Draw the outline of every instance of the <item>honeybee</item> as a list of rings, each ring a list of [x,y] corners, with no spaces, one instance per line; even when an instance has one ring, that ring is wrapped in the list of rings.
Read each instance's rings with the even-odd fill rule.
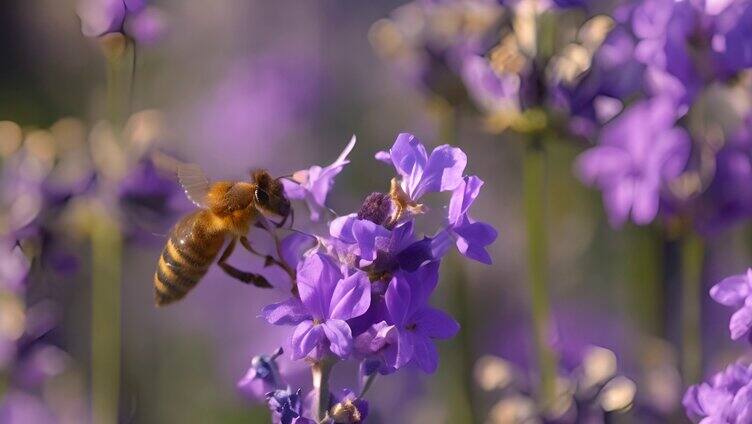
[[[239,240],[247,250],[255,253],[247,237],[251,225],[257,223],[260,215],[281,217],[282,221],[276,225],[281,228],[291,213],[290,203],[284,193],[283,186],[278,179],[273,179],[265,169],[251,172],[251,181],[220,181],[211,183],[197,164],[182,164],[177,167],[178,179],[187,196],[199,209],[182,217],[171,230],[168,240],[159,259],[154,277],[155,301],[157,306],[162,306],[182,299],[204,276],[220,251],[225,247],[217,263],[228,275],[244,283],[267,288],[271,286],[265,278],[259,274],[242,271],[227,263]]]

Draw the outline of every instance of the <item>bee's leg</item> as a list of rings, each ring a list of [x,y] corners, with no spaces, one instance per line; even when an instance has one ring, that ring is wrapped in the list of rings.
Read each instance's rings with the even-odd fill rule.
[[[265,266],[276,265],[285,270],[285,265],[279,260],[272,255],[264,254],[256,250],[250,243],[247,237],[243,236],[244,237],[240,237],[240,242],[249,252],[262,258],[264,258]]]
[[[219,259],[218,264],[228,275],[246,284],[252,284],[258,287],[271,288],[271,284],[261,275],[243,271],[236,268],[226,262],[233,252],[237,242],[237,238],[233,238],[224,251]]]
[[[275,227],[278,228],[282,228],[285,224],[287,222],[288,218],[289,215],[285,216],[284,217],[280,222],[274,222]]]

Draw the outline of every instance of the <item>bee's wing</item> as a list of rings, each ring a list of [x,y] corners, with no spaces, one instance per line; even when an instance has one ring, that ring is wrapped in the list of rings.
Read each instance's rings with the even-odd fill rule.
[[[179,164],[177,171],[178,179],[187,197],[197,206],[203,208],[207,208],[207,195],[209,191],[210,182],[199,165],[195,164]]]

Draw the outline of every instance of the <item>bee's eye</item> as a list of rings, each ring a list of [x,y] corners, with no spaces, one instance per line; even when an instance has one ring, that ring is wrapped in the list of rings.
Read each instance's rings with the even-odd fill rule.
[[[267,204],[269,201],[269,197],[268,195],[265,191],[257,189],[255,191],[255,198],[257,203],[262,204]]]

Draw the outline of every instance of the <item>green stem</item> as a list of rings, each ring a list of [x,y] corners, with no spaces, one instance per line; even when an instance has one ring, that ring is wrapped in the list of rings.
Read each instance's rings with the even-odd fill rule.
[[[372,386],[376,378],[377,374],[377,373],[374,372],[373,374],[369,375],[358,396],[358,398],[363,398],[367,393]]]
[[[334,361],[328,358],[325,358],[320,361],[315,363],[311,366],[314,394],[315,392],[314,405],[316,406],[317,416],[317,420],[323,420],[326,416],[328,412],[329,398],[330,393],[329,384],[329,380]]]
[[[547,245],[546,222],[546,158],[544,146],[540,140],[530,139],[525,147],[523,169],[523,191],[528,243],[528,273],[535,346],[540,379],[539,403],[545,408],[549,406],[554,398],[556,370],[556,359],[548,344],[550,317],[550,311],[549,296],[547,284]]]
[[[634,319],[644,333],[657,337],[661,337],[665,326],[662,317],[661,307],[664,307],[662,281],[663,244],[661,234],[652,227],[632,227],[625,231],[626,241],[622,253],[626,259],[626,268],[622,271],[628,278],[631,308],[635,315]]]
[[[122,239],[118,224],[102,210],[97,210],[91,229],[92,269],[91,360],[92,418],[92,422],[107,424],[118,422],[118,408],[120,379],[121,335],[121,307],[120,303]]]
[[[681,247],[681,273],[682,283],[681,290],[682,342],[682,373],[685,385],[697,383],[701,379],[702,369],[701,321],[702,289],[702,276],[704,260],[704,247],[703,240],[693,231],[684,236]]]
[[[453,420],[457,422],[476,422],[476,410],[477,406],[475,401],[473,373],[474,359],[472,341],[472,336],[474,329],[472,314],[469,307],[472,303],[468,285],[469,279],[460,257],[456,255],[449,255],[447,262],[447,271],[446,277],[450,294],[451,304],[449,305],[454,316],[462,328],[457,337],[453,342],[455,346],[454,354],[448,357],[457,364],[453,367],[453,372],[458,372],[460,376],[453,376],[451,381],[458,381],[462,384],[451,384],[452,389],[447,392],[451,396],[450,407]],[[447,108],[440,120],[441,142],[455,146],[459,144],[460,120],[461,112],[455,108]]]

